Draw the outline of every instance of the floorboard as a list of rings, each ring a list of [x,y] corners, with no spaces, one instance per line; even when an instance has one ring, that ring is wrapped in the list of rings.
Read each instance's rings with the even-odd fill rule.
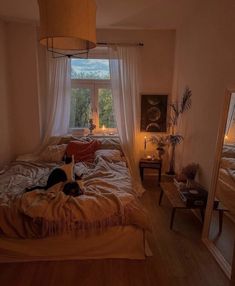
[[[41,285],[52,286],[59,285],[73,286],[77,285],[86,286],[95,285],[110,286],[154,286],[152,285],[167,286],[229,286],[229,281],[199,238],[203,227],[200,222],[191,211],[179,211],[176,213],[173,231],[169,229],[169,225],[171,209],[167,198],[163,197],[162,205],[158,207],[158,200],[160,192],[160,188],[158,187],[154,176],[145,176],[144,184],[147,190],[143,198],[143,202],[148,210],[152,223],[152,233],[148,234],[149,243],[153,253],[153,257],[149,257],[144,261],[115,260],[115,259],[76,261],[50,262],[19,263],[5,264],[0,264],[0,285],[7,286],[27,286],[32,285],[37,286]]]

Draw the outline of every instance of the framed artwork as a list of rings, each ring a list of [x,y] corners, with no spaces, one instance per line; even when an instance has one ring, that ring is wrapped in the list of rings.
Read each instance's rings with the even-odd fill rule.
[[[168,96],[166,95],[152,95],[142,94],[141,99],[141,131],[150,132],[166,132],[167,130],[167,104]]]

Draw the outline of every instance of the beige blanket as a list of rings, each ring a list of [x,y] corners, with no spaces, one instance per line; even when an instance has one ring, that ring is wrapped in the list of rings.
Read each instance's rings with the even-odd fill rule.
[[[0,227],[3,234],[10,237],[37,238],[72,231],[89,231],[94,231],[101,230],[108,227],[118,225],[133,225],[145,229],[149,228],[147,215],[143,207],[132,188],[131,180],[129,172],[124,162],[108,162],[99,157],[94,168],[88,168],[84,172],[84,188],[85,194],[77,197],[66,196],[62,191],[63,183],[58,184],[46,191],[38,190],[23,194],[12,200],[9,200],[0,206]]]

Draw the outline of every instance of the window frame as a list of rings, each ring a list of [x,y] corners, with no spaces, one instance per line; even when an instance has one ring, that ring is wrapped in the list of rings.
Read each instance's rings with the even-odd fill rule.
[[[111,89],[111,93],[112,92],[111,83],[111,76],[110,74],[110,79],[83,79],[71,78],[71,89],[74,88],[91,88],[91,101],[92,117],[96,126],[95,133],[101,133],[107,135],[112,134],[116,134],[117,132],[117,128],[108,128],[106,125],[106,130],[104,131],[101,126],[101,129],[99,126],[99,117],[98,110],[99,112],[98,99],[98,92],[99,88],[106,88]],[[104,59],[109,60],[109,56],[108,49],[107,47],[97,47],[89,51],[89,58],[87,59]],[[86,129],[86,127],[70,127],[70,130],[82,130]],[[71,68],[72,66],[72,60],[71,62]],[[113,97],[113,92],[112,95]]]
[[[71,89],[82,88],[87,88],[91,90],[91,107],[92,117],[93,121],[96,126],[95,130],[99,132],[100,133],[115,133],[117,132],[117,128],[112,128],[104,127],[107,129],[103,130],[102,127],[99,127],[99,110],[98,101],[99,103],[98,93],[99,89],[104,88],[111,89],[111,93],[112,92],[111,85],[111,80],[109,79],[72,79],[71,77]],[[87,128],[85,127],[70,127],[70,129],[75,130],[79,130]]]

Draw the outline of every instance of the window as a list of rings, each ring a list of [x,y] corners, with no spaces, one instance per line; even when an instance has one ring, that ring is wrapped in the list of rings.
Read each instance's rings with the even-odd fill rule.
[[[116,127],[112,105],[112,94],[110,84],[110,80],[109,59],[71,59],[71,74],[72,88],[71,101],[70,124],[70,128],[81,128],[88,127],[89,120],[91,117],[99,130],[104,126],[109,129]]]

